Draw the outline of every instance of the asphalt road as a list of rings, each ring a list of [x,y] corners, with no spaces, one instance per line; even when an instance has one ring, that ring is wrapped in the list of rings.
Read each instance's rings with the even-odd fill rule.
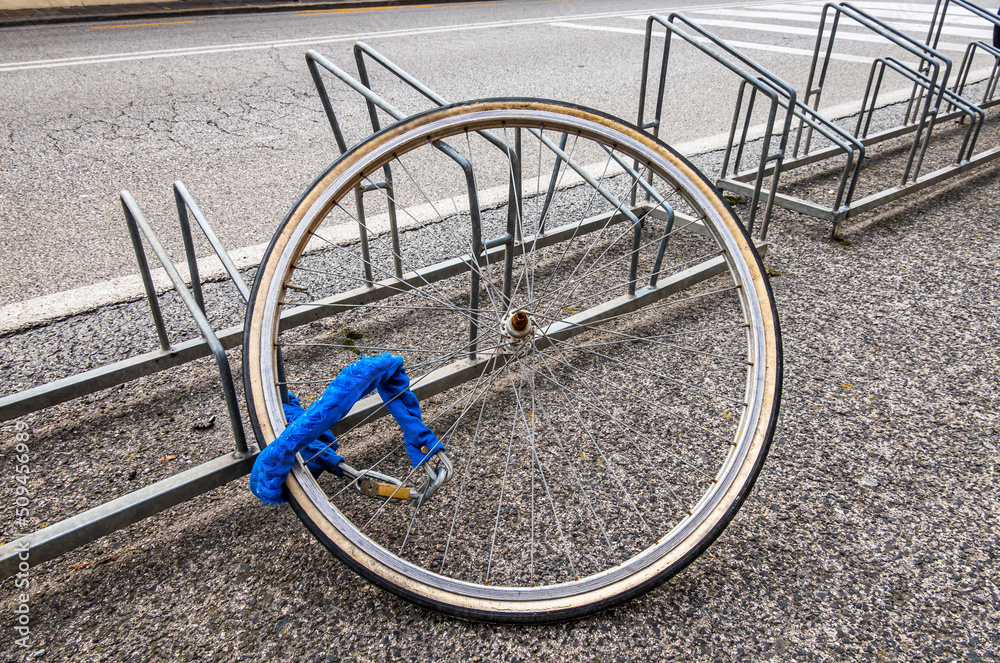
[[[370,43],[449,100],[502,96],[546,97],[588,105],[634,121],[641,68],[643,18],[681,8],[800,89],[805,85],[818,9],[802,2],[755,10],[763,2],[706,2],[562,0],[510,0],[361,11],[318,11],[10,28],[0,31],[0,244],[0,330],[45,316],[138,296],[137,271],[116,194],[123,188],[132,192],[178,261],[181,248],[169,186],[176,178],[185,182],[229,249],[264,245],[295,199],[338,153],[304,62],[303,53],[312,47],[348,71],[354,71],[351,48],[358,39]],[[677,50],[671,70],[664,137],[694,152],[691,141],[710,141],[727,130],[736,80],[711,68],[687,46]],[[838,62],[823,100],[827,107],[857,101],[874,45],[851,38],[838,44]],[[333,98],[353,142],[370,132],[357,95],[334,84]],[[426,108],[427,104],[382,76],[376,88],[406,113]],[[70,290],[61,308],[43,309],[30,299]],[[919,5],[917,13],[898,14],[891,3],[871,3],[873,11],[909,17],[926,15],[931,5]],[[243,253],[246,265],[254,262],[260,248]]]

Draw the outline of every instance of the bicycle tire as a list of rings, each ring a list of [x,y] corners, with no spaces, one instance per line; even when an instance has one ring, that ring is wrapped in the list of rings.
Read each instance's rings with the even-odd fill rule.
[[[663,143],[622,121],[590,109],[544,100],[507,99],[461,103],[423,113],[381,131],[341,157],[308,189],[277,231],[255,279],[245,327],[244,376],[251,423],[262,448],[283,430],[282,388],[299,389],[305,406],[316,389],[356,356],[394,348],[406,360],[427,421],[456,458],[456,477],[423,505],[361,497],[345,480],[333,480],[328,491],[299,461],[286,483],[288,501],[305,524],[337,557],[374,584],[425,607],[463,618],[504,622],[562,621],[603,610],[657,586],[689,564],[716,539],[745,500],[761,469],[775,430],[781,388],[781,339],[774,299],[755,245],[720,194],[691,164]],[[342,425],[340,454],[372,471],[412,475],[402,453],[392,453],[392,429],[370,404],[362,426]],[[359,185],[409,216],[411,230],[377,232],[372,216],[347,211]],[[480,205],[449,180],[445,149],[473,163],[476,184],[495,176],[497,187],[476,187]],[[511,341],[510,324],[519,311],[531,320],[529,341]],[[344,240],[343,224],[367,229],[366,242]],[[502,133],[507,152],[482,139],[484,129]],[[629,205],[625,199],[652,190],[650,203]],[[478,240],[472,209],[483,210]],[[541,190],[546,181],[556,182],[547,196]],[[485,240],[492,228],[503,241]]]

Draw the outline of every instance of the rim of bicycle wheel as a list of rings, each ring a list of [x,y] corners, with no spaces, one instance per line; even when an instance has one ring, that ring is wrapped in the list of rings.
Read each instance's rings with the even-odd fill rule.
[[[619,566],[576,580],[537,587],[484,585],[442,575],[400,558],[360,532],[330,501],[303,465],[298,462],[287,485],[294,501],[306,503],[321,520],[315,523],[357,562],[370,569],[369,559],[381,569],[373,572],[406,590],[425,596],[463,597],[491,605],[497,611],[509,610],[510,601],[523,611],[538,603],[541,610],[587,593],[593,601],[627,592],[684,563],[717,536],[749,489],[764,457],[777,411],[780,342],[777,337],[777,319],[769,320],[759,303],[771,301],[769,288],[759,269],[756,253],[741,226],[708,183],[687,162],[653,138],[616,119],[580,107],[539,100],[485,100],[432,110],[386,129],[343,157],[323,175],[303,198],[273,240],[266,269],[258,277],[258,284],[267,283],[266,291],[255,291],[247,322],[262,333],[249,355],[248,380],[255,380],[253,418],[262,439],[272,441],[284,428],[284,416],[277,388],[277,370],[273,354],[259,351],[276,343],[281,296],[289,274],[308,241],[308,233],[322,223],[334,202],[349,194],[362,177],[416,144],[507,122],[580,134],[614,147],[626,156],[638,158],[665,180],[693,184],[680,190],[683,198],[705,216],[707,226],[725,258],[726,265],[739,288],[739,301],[748,325],[746,402],[736,438],[710,489],[667,534]],[[747,465],[747,457],[760,457]]]

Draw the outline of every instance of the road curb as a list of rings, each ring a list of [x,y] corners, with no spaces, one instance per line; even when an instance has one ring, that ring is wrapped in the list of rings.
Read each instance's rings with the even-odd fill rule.
[[[279,4],[230,4],[222,2],[192,2],[188,7],[166,8],[151,3],[32,9],[25,9],[0,11],[0,28],[52,24],[125,20],[139,20],[159,18],[299,11],[366,9],[401,7],[427,4],[421,0],[327,0],[316,2],[283,2]],[[433,4],[461,4],[475,0],[435,0]]]

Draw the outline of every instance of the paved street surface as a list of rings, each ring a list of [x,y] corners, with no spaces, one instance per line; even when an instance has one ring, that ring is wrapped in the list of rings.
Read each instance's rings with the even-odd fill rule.
[[[348,11],[332,10],[5,28],[0,41],[0,112],[5,119],[0,141],[0,239],[5,258],[0,269],[0,307],[83,286],[101,285],[63,298],[64,310],[139,296],[135,265],[116,195],[122,188],[132,192],[177,258],[181,247],[169,188],[174,179],[184,180],[230,249],[263,245],[304,188],[337,154],[302,55],[311,47],[349,71],[354,71],[351,48],[358,39],[370,43],[449,100],[515,95],[551,98],[585,104],[634,121],[641,67],[643,21],[652,11],[665,14],[679,7],[800,89],[804,88],[821,3],[695,3],[526,0]],[[671,73],[669,99],[684,99],[668,117],[663,135],[675,146],[717,137],[727,130],[735,88],[732,77],[705,76],[706,64],[682,47]],[[879,52],[868,34],[848,34],[838,42],[837,67],[823,99],[825,109],[857,102],[871,56]],[[862,4],[920,37],[932,5],[871,2]],[[353,142],[369,132],[358,96],[335,84],[334,98]],[[943,51],[957,58],[969,39],[987,35],[955,12]],[[382,77],[375,85],[405,112],[428,106]],[[0,329],[9,329],[38,306],[0,309]],[[245,262],[251,264],[260,251],[250,249]]]
[[[735,520],[709,551],[668,584],[620,608],[566,625],[515,628],[460,622],[411,606],[355,577],[312,538],[287,507],[263,507],[240,480],[30,570],[30,647],[15,645],[18,590],[11,578],[2,583],[0,661],[290,660],[295,661],[660,661],[982,661],[997,660],[1000,635],[998,441],[1000,437],[1000,324],[996,313],[1000,289],[1000,170],[995,164],[847,222],[845,243],[829,240],[829,224],[783,211],[774,213],[768,256],[785,345],[785,382],[778,433],[757,486]],[[169,184],[183,179],[230,248],[249,266],[291,205],[337,153],[302,56],[311,47],[353,72],[352,44],[362,38],[449,99],[515,95],[561,98],[634,119],[645,16],[680,8],[802,90],[822,2],[685,3],[511,0],[351,12],[330,10],[7,28],[0,31],[0,363],[7,393],[156,348],[116,195],[124,187],[133,193],[177,259],[182,253]],[[226,452],[233,446],[213,365],[203,360],[26,417],[31,451],[31,518],[42,527]],[[664,136],[691,154],[711,148],[728,127],[733,89],[680,50],[669,99],[684,101],[668,119]],[[847,25],[858,38],[839,41],[826,107],[850,113],[877,48]],[[4,541],[14,536],[14,425],[0,425],[0,519]],[[934,3],[871,2],[857,3],[921,38]],[[940,47],[957,61],[967,41],[991,34],[956,12]],[[242,313],[231,287],[215,283],[206,294],[216,324],[239,324]],[[351,142],[366,135],[365,110],[352,93],[333,87]],[[15,333],[3,333],[41,311],[84,309],[103,302],[115,305]],[[375,85],[408,113],[426,107],[384,77]],[[170,297],[166,308],[173,338],[190,337],[193,327]]]

